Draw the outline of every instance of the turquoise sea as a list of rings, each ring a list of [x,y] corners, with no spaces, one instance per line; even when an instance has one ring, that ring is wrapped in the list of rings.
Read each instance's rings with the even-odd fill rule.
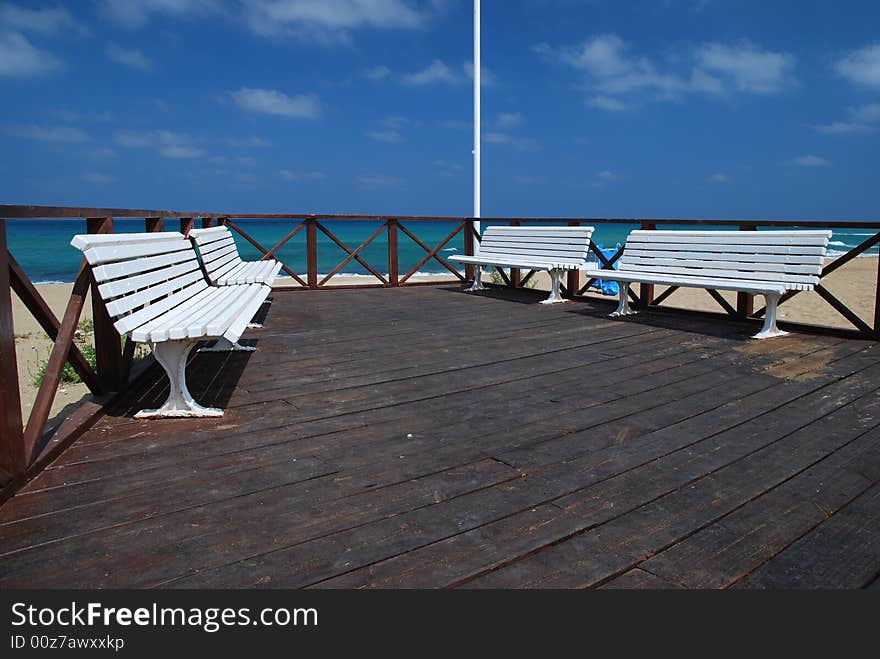
[[[7,220],[7,232],[10,250],[34,283],[72,282],[82,255],[69,244],[73,235],[85,232],[85,221],[77,220]],[[269,250],[296,225],[290,220],[239,220],[238,224]],[[325,226],[353,250],[381,225],[377,222],[325,221]],[[431,248],[443,240],[454,228],[454,224],[445,222],[410,222],[403,224]],[[867,229],[835,229],[829,252],[830,256],[840,255],[870,237],[875,231]],[[296,272],[304,273],[306,269],[304,229],[277,253],[279,258]],[[319,274],[328,273],[346,257],[345,253],[320,231],[318,237]],[[399,231],[399,269],[402,276],[419,263],[427,253],[404,233]],[[387,273],[387,237],[383,231],[362,253],[362,257],[380,273]],[[623,242],[635,225],[600,225],[594,235],[595,241],[609,248]],[[115,220],[114,227],[117,232],[137,232],[145,230],[143,220]],[[243,238],[235,236],[244,259],[257,259],[261,254]],[[463,238],[461,233],[443,248],[442,257],[463,252]],[[368,271],[355,261],[350,261],[339,274],[369,276]],[[420,267],[420,273],[440,273],[447,272],[440,263],[432,259]],[[177,221],[169,219],[166,229],[177,230]],[[878,255],[876,246],[868,254]]]

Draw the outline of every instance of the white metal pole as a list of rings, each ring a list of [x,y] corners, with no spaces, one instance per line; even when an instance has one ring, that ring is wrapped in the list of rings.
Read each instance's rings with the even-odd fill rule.
[[[473,69],[474,91],[474,147],[473,151],[474,161],[474,195],[473,218],[481,218],[481,88],[481,35],[480,0],[474,0],[474,56]],[[474,224],[476,232],[480,234],[480,224],[477,220]]]

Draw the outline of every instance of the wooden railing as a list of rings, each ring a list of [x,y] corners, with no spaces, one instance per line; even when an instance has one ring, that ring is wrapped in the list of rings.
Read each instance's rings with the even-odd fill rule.
[[[432,260],[452,275],[448,282],[456,283],[474,277],[471,267],[461,272],[440,255],[444,248],[458,238],[464,254],[473,254],[479,239],[472,217],[449,217],[288,214],[248,214],[129,209],[20,206],[0,206],[0,502],[59,453],[101,414],[100,406],[90,406],[47,434],[46,426],[65,364],[69,363],[92,393],[99,396],[124,391],[137,374],[132,372],[134,344],[128,341],[124,348],[99,295],[92,296],[96,366],[93,370],[73,340],[88,290],[96,285],[83,261],[76,276],[64,314],[59,321],[7,247],[6,220],[41,218],[85,220],[88,233],[113,233],[115,218],[142,218],[146,232],[178,229],[185,234],[199,223],[204,227],[225,224],[266,258],[282,258],[282,249],[298,236],[304,236],[305,270],[297,271],[292,264],[283,263],[282,271],[297,285],[280,290],[322,290],[351,287],[331,283],[347,265],[356,262],[375,280],[366,287],[398,287],[418,285],[412,278]],[[823,278],[880,242],[880,223],[833,221],[756,221],[606,218],[482,218],[485,223],[593,225],[635,225],[648,230],[671,225],[700,225],[755,230],[761,227],[790,227],[857,228],[873,232],[868,239],[824,267]],[[54,344],[34,404],[26,420],[22,418],[11,297],[14,291]],[[880,340],[880,266],[875,279],[865,284],[875,286],[873,319],[863,319],[820,283],[816,288],[820,297],[853,326],[848,335]],[[241,226],[242,221],[290,220],[290,229],[279,242],[266,247]],[[708,291],[725,313],[742,319],[762,317],[764,309],[755,310],[752,295],[738,293],[735,307],[716,291]],[[330,222],[379,223],[357,247],[347,244],[327,226]],[[642,284],[637,292],[631,287],[632,300],[641,307],[662,305],[677,288],[670,287],[657,294],[653,285]],[[344,254],[341,260],[320,277],[319,269],[319,236],[323,236]],[[451,230],[433,246],[419,237],[418,224],[426,222],[447,222]],[[401,272],[399,235],[403,234],[424,252],[418,261]],[[584,280],[581,272],[569,272],[562,291],[571,298],[582,297],[593,282]],[[506,287],[528,286],[536,272],[496,269]],[[387,260],[369,263],[364,250],[384,233],[387,241]],[[594,245],[590,246],[602,268],[611,268],[622,254],[622,247],[610,259]],[[793,291],[782,298],[783,304],[799,293]]]

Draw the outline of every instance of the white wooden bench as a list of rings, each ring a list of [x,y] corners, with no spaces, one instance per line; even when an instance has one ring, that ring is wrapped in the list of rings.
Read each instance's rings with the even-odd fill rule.
[[[252,350],[236,343],[272,290],[258,283],[220,287],[210,286],[203,273],[192,243],[178,232],[136,234],[77,235],[70,244],[82,251],[91,268],[101,296],[119,334],[133,341],[149,344],[157,360],[169,377],[170,393],[161,409],[140,411],[136,417],[220,417],[223,410],[203,407],[194,401],[186,385],[185,370],[189,352],[199,341],[216,340],[216,350]]]
[[[231,231],[224,226],[210,228],[190,230],[188,235],[198,250],[208,279],[211,284],[219,286],[260,283],[271,287],[283,264],[274,259],[252,262],[242,261]]]
[[[619,306],[612,316],[623,316],[635,313],[628,305],[628,290],[631,283],[653,283],[671,286],[725,290],[763,295],[766,301],[765,326],[752,338],[761,339],[785,335],[776,326],[777,308],[780,297],[788,290],[812,290],[819,280],[831,232],[811,230],[765,231],[668,231],[639,230],[630,232],[617,270],[588,271],[588,276],[619,282]]]
[[[491,226],[485,229],[474,256],[458,255],[452,256],[448,260],[475,266],[475,277],[472,285],[466,290],[470,292],[485,290],[481,280],[483,267],[488,266],[548,271],[551,277],[551,294],[541,304],[549,304],[567,301],[559,294],[563,271],[585,268],[593,227],[524,226],[520,227]]]

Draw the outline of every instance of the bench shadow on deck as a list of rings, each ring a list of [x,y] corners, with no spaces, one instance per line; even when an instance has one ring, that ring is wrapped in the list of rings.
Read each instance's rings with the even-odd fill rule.
[[[449,286],[317,293],[276,293],[264,328],[244,335],[258,352],[196,355],[189,367],[190,386],[200,403],[228,408],[222,420],[134,421],[131,412],[163,401],[163,383],[155,374],[0,509],[0,584],[4,587],[662,587],[877,587],[880,557],[880,352],[873,342],[803,334],[762,342],[749,341],[754,325],[654,311],[623,321],[607,319],[611,304],[585,302],[545,307],[531,291],[498,291],[468,296]]]

